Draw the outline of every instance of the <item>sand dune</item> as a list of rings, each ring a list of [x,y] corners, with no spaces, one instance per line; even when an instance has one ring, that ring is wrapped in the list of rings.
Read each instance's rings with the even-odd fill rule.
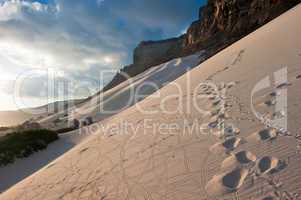
[[[203,52],[200,52],[193,55],[181,58],[175,59],[157,66],[155,66],[144,72],[134,77],[103,93],[98,94],[94,96],[89,100],[75,108],[70,108],[69,110],[58,113],[39,120],[39,123],[48,128],[54,128],[59,125],[53,123],[56,119],[64,117],[67,113],[71,114],[68,117],[70,121],[74,118],[79,120],[84,119],[88,116],[92,117],[94,121],[100,121],[112,116],[124,110],[147,97],[177,78],[198,65],[203,60],[202,56]],[[67,126],[67,122],[60,124],[61,128]],[[133,98],[133,93],[140,98]],[[154,84],[157,87],[153,87]]]
[[[25,113],[21,111],[0,111],[0,126],[15,126],[20,124],[24,122],[32,117],[32,115]]]
[[[36,153],[27,158],[19,159],[14,163],[4,167],[0,167],[0,175],[1,179],[0,184],[0,193],[27,177],[31,175],[45,166],[83,141],[89,135],[79,135],[77,130],[76,131],[60,135],[60,139],[55,142],[51,144],[44,150]]]
[[[99,96],[96,96],[89,101],[81,104],[77,107],[71,107],[69,112],[75,109],[77,110],[74,117],[80,119],[91,115],[95,121],[101,121],[108,117],[109,117],[134,104],[134,100],[128,104],[129,99],[129,95],[132,89],[139,87],[139,95],[142,95],[146,97],[155,91],[143,85],[144,83],[151,82],[156,84],[159,88],[167,84],[172,80],[175,79],[197,65],[197,63],[202,60],[201,53],[197,53],[197,54],[183,58],[175,59],[169,62],[152,68],[141,74],[129,81],[125,82],[106,92],[101,98],[104,101],[99,101]],[[19,160],[13,164],[3,168],[0,168],[0,175],[1,179],[0,186],[0,192],[5,190],[28,176],[29,176],[77,145],[90,135],[90,134],[79,135],[77,130],[60,136],[60,140],[51,145],[45,150],[30,157]],[[62,125],[52,124],[53,121],[66,115],[67,111],[63,111],[43,118],[39,121],[44,127],[57,129],[62,128],[68,125],[66,121]],[[101,106],[108,106],[116,112],[106,115],[103,113],[98,113],[98,108]],[[15,114],[19,116],[22,111],[16,111]],[[29,114],[28,117],[23,119],[26,120],[34,116]],[[47,106],[36,108],[37,109],[45,109]]]
[[[71,199],[208,199],[300,199],[301,189],[301,142],[299,121],[301,120],[300,91],[301,81],[297,78],[301,73],[301,42],[300,38],[301,30],[300,22],[301,14],[301,5],[293,9],[206,61],[137,104],[108,119],[105,126],[122,125],[125,121],[135,126],[126,131],[120,126],[115,132],[109,129],[96,131],[99,135],[94,135],[46,167],[16,185],[1,195],[0,200]],[[267,119],[266,112],[272,115],[278,111],[272,106],[257,107],[256,102],[263,97],[277,90],[282,94],[287,91],[288,107],[283,108],[288,118],[288,131],[285,131],[275,123]],[[230,136],[216,133],[222,128],[231,127],[240,129]],[[235,166],[223,170],[223,163],[229,156],[234,156]],[[202,132],[197,128],[187,133],[187,126],[191,128],[194,123],[205,124],[206,132]],[[215,126],[207,126],[213,112],[218,114]],[[163,131],[157,124],[178,124],[178,128],[168,128]],[[216,90],[199,84],[205,82],[217,84]],[[226,153],[211,152],[217,146]],[[276,129],[277,138],[273,131],[265,131],[271,126]],[[247,140],[255,133],[256,142]],[[276,98],[276,104],[286,99]],[[177,111],[172,113],[163,112],[163,108],[169,111]],[[208,98],[209,94],[218,98]],[[179,89],[175,84],[183,91],[179,95]],[[148,126],[142,126],[148,120]],[[283,79],[282,75],[287,76],[287,80]],[[219,116],[227,113],[228,117]],[[245,165],[249,161],[254,164]],[[231,166],[234,157],[230,159]]]

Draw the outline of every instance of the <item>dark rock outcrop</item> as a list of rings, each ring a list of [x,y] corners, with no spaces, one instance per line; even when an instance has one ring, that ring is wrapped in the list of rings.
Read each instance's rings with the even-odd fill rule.
[[[174,38],[166,40],[158,41],[151,41],[141,42],[138,46],[134,51],[134,63],[138,65],[149,66],[153,66],[171,59],[175,57],[173,56],[179,54],[179,50],[181,50],[185,38],[183,37],[179,37],[181,38]]]
[[[184,45],[184,52],[194,52],[200,49],[208,47],[214,43],[218,43],[220,45],[230,43],[245,36],[278,16],[292,7],[301,2],[300,0],[209,0],[207,5],[200,8],[199,20],[193,22],[186,35]]]
[[[103,90],[105,91],[119,84],[127,79],[143,72],[151,67],[168,61],[175,58],[191,54],[201,50],[205,50],[207,59],[212,56],[222,49],[245,36],[278,16],[289,9],[301,2],[301,0],[208,0],[207,5],[200,8],[199,19],[191,24],[186,34],[178,38],[160,41],[155,41],[141,42],[134,52],[134,64],[124,67]]]
[[[180,56],[182,47],[185,40],[184,36],[181,37],[158,41],[144,41],[139,44],[135,49],[133,58],[134,64],[126,66],[117,73],[111,82],[105,86],[103,90],[105,91],[112,88],[117,85],[131,77],[135,76],[143,72],[153,66],[159,65],[172,59]]]

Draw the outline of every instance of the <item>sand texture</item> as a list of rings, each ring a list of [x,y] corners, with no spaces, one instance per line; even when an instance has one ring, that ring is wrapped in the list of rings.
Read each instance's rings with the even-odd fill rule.
[[[116,131],[95,129],[96,135],[91,135],[83,142],[50,164],[0,195],[0,200],[15,200],[98,199],[102,200],[121,199],[207,200],[296,199],[301,199],[301,139],[300,135],[301,109],[300,103],[301,97],[301,53],[301,28],[300,24],[301,14],[301,6],[299,5],[273,21],[176,79],[171,81],[159,90],[133,106],[120,112],[101,124],[108,126],[126,122],[136,126],[126,131],[121,127]],[[279,120],[288,117],[288,131],[284,130],[278,122],[269,121],[269,116]],[[195,123],[206,125],[207,135],[197,128],[187,132],[188,126]],[[177,124],[178,128],[164,132],[158,128],[157,124]],[[277,110],[277,104],[282,100],[287,102],[287,106]],[[286,99],[278,98],[287,92]],[[182,95],[172,96],[179,93],[179,86]],[[203,110],[195,109],[196,105]],[[148,126],[144,126],[147,120]]]

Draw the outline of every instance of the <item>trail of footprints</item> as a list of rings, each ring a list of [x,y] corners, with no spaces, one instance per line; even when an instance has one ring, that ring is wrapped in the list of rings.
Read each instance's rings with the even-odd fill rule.
[[[208,98],[211,103],[213,110],[208,124],[208,128],[215,132],[221,141],[215,144],[210,147],[210,152],[218,154],[225,153],[229,155],[221,164],[221,173],[213,177],[207,184],[205,188],[208,195],[212,197],[216,197],[231,193],[238,192],[238,191],[244,183],[247,177],[251,177],[253,181],[261,178],[268,182],[268,184],[275,188],[275,192],[271,194],[261,197],[257,200],[274,200],[282,198],[283,194],[278,193],[277,188],[281,187],[281,183],[276,183],[268,176],[283,169],[287,164],[275,157],[269,156],[265,156],[259,159],[254,153],[244,150],[234,153],[234,151],[242,144],[248,142],[263,142],[272,141],[284,133],[274,128],[268,128],[256,132],[245,138],[238,137],[240,133],[240,129],[231,124],[227,124],[226,121],[229,117],[227,111],[231,106],[226,104],[226,90],[235,86],[235,81],[227,84],[222,84],[217,88],[207,85],[202,86],[201,90],[201,94],[208,95]],[[279,89],[288,86],[287,84],[276,87]],[[269,95],[273,97],[280,94],[276,92]]]

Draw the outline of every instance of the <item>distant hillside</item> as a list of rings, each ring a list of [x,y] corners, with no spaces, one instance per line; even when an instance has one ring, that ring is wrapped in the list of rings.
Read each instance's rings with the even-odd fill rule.
[[[27,120],[29,120],[32,116],[32,115],[24,113],[25,112],[17,111],[1,111],[0,114],[0,127],[3,126],[14,126],[22,123]]]
[[[9,111],[0,111],[0,127],[14,126],[19,125],[25,122],[26,121],[33,119],[38,119],[55,113],[63,109],[67,109],[69,101],[59,101],[52,103],[42,106],[39,107],[26,109],[22,111],[23,110]],[[84,101],[80,99],[78,100],[72,100],[72,103],[76,105]],[[31,111],[39,111],[37,110],[41,111],[40,114],[31,114]]]
[[[127,76],[132,77],[143,72],[153,66],[161,64],[175,58],[186,56],[201,50],[206,50],[206,57],[208,58],[214,55],[219,51],[245,36],[280,15],[294,6],[301,2],[301,0],[216,0],[209,0],[206,6],[200,7],[199,19],[191,24],[187,31],[187,33],[178,38],[174,38],[160,41],[145,41],[140,43],[134,51],[133,65],[126,66],[118,73],[117,73],[111,82],[104,87],[103,91],[109,90],[122,82],[126,80],[126,77],[122,74],[127,74]]]

